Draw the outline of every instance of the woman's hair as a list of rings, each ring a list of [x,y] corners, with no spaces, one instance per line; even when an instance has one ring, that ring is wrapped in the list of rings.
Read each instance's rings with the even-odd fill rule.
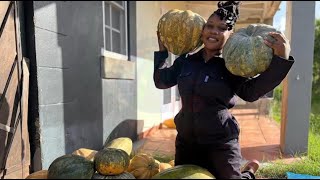
[[[214,15],[218,15],[219,16],[221,20],[226,20],[226,23],[228,27],[228,30],[232,30],[234,26],[234,25],[239,17],[239,7],[240,1],[224,1],[226,2],[221,1],[216,5],[218,5],[218,9],[215,11],[213,13],[210,17]]]

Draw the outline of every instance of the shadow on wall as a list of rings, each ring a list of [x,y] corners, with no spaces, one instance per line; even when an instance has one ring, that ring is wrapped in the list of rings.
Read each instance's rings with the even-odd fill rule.
[[[115,127],[107,138],[104,144],[105,145],[111,141],[117,138],[122,137],[126,137],[130,138],[133,142],[137,140],[138,140],[139,131],[140,132],[142,132],[144,125],[144,121],[142,120],[133,120],[129,119],[123,121]]]
[[[118,88],[121,87],[128,87],[127,83],[122,81],[110,81],[102,80],[100,70],[101,49],[104,45],[103,31],[104,29],[102,1],[33,1],[35,28],[35,42],[36,56],[35,54],[32,62],[37,64],[36,69],[39,70],[37,79],[39,86],[39,104],[41,116],[46,118],[40,119],[42,126],[42,138],[45,139],[41,144],[47,146],[41,148],[43,167],[47,167],[57,155],[63,153],[68,154],[79,148],[100,149],[103,145],[105,139],[104,134],[112,124],[118,124],[116,128],[110,133],[109,139],[126,136],[133,139],[137,138],[137,132],[141,126],[141,122],[136,120],[135,121],[136,105],[128,101],[121,102],[121,95],[125,94],[125,100],[129,97],[135,98],[134,94],[130,92],[130,88]],[[125,107],[132,107],[132,115],[126,112],[121,111]],[[115,108],[119,110],[122,114],[114,113]],[[103,118],[103,112],[106,112],[108,119]],[[119,124],[114,122],[122,119],[126,119]],[[117,88],[124,90],[119,92]]]
[[[62,72],[63,76],[63,102],[65,103],[64,118],[65,146],[66,153],[70,153],[82,147],[86,147],[94,149],[102,146],[103,141],[102,92],[102,84],[100,74],[100,63],[101,47],[103,47],[103,18],[102,3],[98,1],[94,2],[56,1],[56,8],[58,39],[57,39],[59,48],[61,48],[62,64],[63,68]]]
[[[0,94],[1,99],[0,104],[0,126],[5,125],[7,125],[9,121],[9,106],[7,101],[5,97],[2,97],[2,94]],[[4,163],[6,156],[5,158],[5,153],[7,149],[7,144],[8,132],[7,132],[1,128],[0,129],[0,168],[1,170],[3,166],[5,162]]]
[[[33,1],[35,29],[35,46],[36,54],[33,59],[33,63],[36,64],[39,88],[39,106],[42,112],[40,112],[45,119],[40,119],[43,128],[42,131],[48,137],[43,137],[46,147],[41,149],[41,154],[45,155],[43,160],[46,167],[51,163],[48,161],[63,152],[67,154],[82,147],[97,149],[103,145],[102,91],[102,84],[100,74],[100,63],[101,47],[103,47],[103,28],[102,9],[101,2],[97,1],[85,1],[81,2],[73,1]],[[52,135],[44,132],[48,130],[53,130]],[[55,124],[51,123],[55,120]]]
[[[2,176],[0,179],[3,179],[6,175],[6,171],[5,169],[3,174],[1,171],[6,168],[6,164],[8,159],[9,154],[9,150],[14,150],[11,148],[16,146],[16,144],[13,144],[14,129],[17,120],[18,110],[18,104],[20,100],[18,95],[19,91],[16,91],[15,97],[14,98],[13,105],[14,105],[12,109],[10,109],[10,106],[6,98],[3,94],[0,94],[0,146],[0,173]],[[22,144],[22,152],[21,156],[23,159],[24,155],[23,153],[24,151],[24,147]],[[11,163],[15,160],[12,160],[12,155],[9,156],[11,156],[10,161]],[[18,160],[21,157],[17,157]],[[19,112],[20,114],[20,109]],[[11,164],[9,165],[12,166]]]

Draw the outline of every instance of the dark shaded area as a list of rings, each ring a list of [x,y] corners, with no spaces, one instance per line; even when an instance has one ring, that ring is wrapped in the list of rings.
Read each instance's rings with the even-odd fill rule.
[[[130,138],[133,142],[137,140],[138,140],[138,133],[142,131],[143,130],[138,128],[140,127],[142,128],[144,124],[144,121],[142,120],[135,120],[129,119],[123,121],[116,126],[107,138],[104,144],[105,145],[111,141],[117,138],[122,137],[126,137]]]
[[[40,160],[41,156],[40,142],[39,121],[39,101],[38,97],[37,66],[35,47],[35,37],[34,20],[33,1],[24,1],[22,7],[23,5],[23,9],[24,15],[23,13],[24,20],[21,20],[22,44],[22,48],[23,56],[27,57],[30,61],[29,74],[30,72],[29,81],[28,118],[28,126],[30,146],[31,164],[30,171],[33,172],[42,169]]]
[[[38,84],[39,79],[37,70],[38,66],[53,60],[42,46],[41,42],[54,40],[52,33],[58,34],[56,40],[61,51],[61,58],[62,63],[61,67],[54,67],[62,70],[63,98],[62,100],[64,123],[58,123],[57,126],[64,128],[65,136],[65,152],[69,153],[79,148],[84,147],[94,149],[100,148],[103,144],[103,127],[104,121],[116,121],[112,118],[104,119],[102,113],[108,109],[103,109],[103,87],[100,75],[100,63],[101,49],[103,46],[103,35],[102,2],[43,1],[45,2],[26,1],[21,3],[23,12],[21,22],[22,46],[23,56],[27,57],[30,61],[29,109],[28,118],[28,126],[31,154],[31,164],[30,173],[42,169],[44,165],[41,154],[46,154],[47,158],[49,152],[41,152],[40,133],[39,105],[42,105],[39,98],[39,90]],[[143,127],[143,121],[137,121],[133,115],[133,119],[124,120],[113,130],[108,139],[111,140],[120,137],[128,137],[135,141],[138,136],[139,127]],[[131,55],[136,56],[137,52],[136,41],[136,2],[128,2],[128,27],[130,28],[128,33],[129,43],[128,48]],[[54,4],[56,9],[57,32],[53,32],[51,28],[35,26],[34,18],[41,24],[46,17],[34,17],[38,10]],[[42,132],[46,132],[48,120],[44,119]],[[137,104],[130,101],[130,105],[136,110]],[[55,145],[49,142],[50,148],[54,148]],[[48,17],[48,25],[53,19]],[[40,62],[37,57],[44,57]],[[35,32],[37,32],[37,39],[35,39]],[[50,86],[50,77],[47,82]],[[47,147],[41,150],[46,151]],[[46,108],[50,108],[50,103]],[[130,82],[128,87],[131,87]]]
[[[0,129],[0,145],[1,149],[0,154],[0,171],[1,173],[3,166],[4,168],[5,157],[5,153],[7,149],[6,146],[7,144],[8,132],[4,131],[5,130]],[[9,116],[9,106],[7,101],[5,97],[2,100],[2,94],[0,94],[1,99],[0,104],[0,124],[3,125],[7,125]]]

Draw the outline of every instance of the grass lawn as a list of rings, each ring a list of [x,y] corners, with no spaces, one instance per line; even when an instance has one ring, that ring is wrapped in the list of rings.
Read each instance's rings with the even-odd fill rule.
[[[169,163],[172,159],[173,161],[175,157],[173,156],[175,155],[169,155],[157,153],[152,155],[154,156],[153,157],[157,160],[164,163]]]
[[[286,164],[281,161],[280,160],[262,167],[258,170],[257,174],[257,178],[278,178],[282,179],[286,178],[286,172],[290,172],[302,174],[307,174],[316,176],[320,176],[320,107],[319,109],[320,103],[320,97],[316,97],[312,96],[312,105],[310,117],[310,121],[308,143],[308,155],[301,155],[301,160],[294,162],[290,164]],[[276,122],[280,123],[281,119],[281,88],[280,86],[275,89],[275,93],[274,100],[272,103],[272,107],[271,112],[273,118]]]
[[[309,143],[308,147],[309,151],[307,156],[301,156],[301,160],[294,162],[290,164],[286,164],[280,160],[261,167],[256,174],[257,178],[279,179],[283,179],[286,178],[286,172],[290,172],[302,174],[307,174],[316,176],[320,176],[320,143],[319,138],[320,140],[320,135],[317,135],[311,132],[309,134]]]

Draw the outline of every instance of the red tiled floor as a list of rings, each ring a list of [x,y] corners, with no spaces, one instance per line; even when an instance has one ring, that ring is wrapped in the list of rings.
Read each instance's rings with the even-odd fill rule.
[[[256,109],[236,109],[231,111],[238,121],[241,129],[240,134],[240,143],[242,155],[245,160],[256,159],[262,162],[268,161],[272,161],[276,160],[280,158],[290,158],[289,156],[285,156],[281,154],[280,149],[280,127],[275,121],[271,120],[266,117],[261,115],[258,117]],[[175,152],[175,140],[177,133],[175,129],[170,129],[163,127],[162,129],[158,129],[154,131],[147,136],[143,145],[138,151],[141,152],[156,153],[160,153],[165,154],[169,156],[173,156]]]
[[[146,141],[146,143],[144,145],[144,149],[150,150],[154,150],[154,151],[158,149],[160,145],[158,141]]]

